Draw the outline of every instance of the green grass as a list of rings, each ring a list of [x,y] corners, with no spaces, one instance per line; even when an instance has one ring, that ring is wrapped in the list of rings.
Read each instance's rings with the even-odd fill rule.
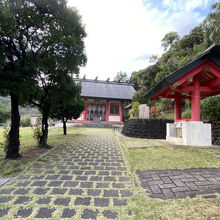
[[[220,157],[214,153],[220,153],[220,149],[176,146],[172,146],[162,142],[153,140],[136,138],[122,137],[117,137],[118,141],[122,144],[122,148],[126,157],[127,165],[130,169],[130,176],[138,182],[139,182],[135,172],[136,170],[159,169],[179,169],[205,167],[220,167]],[[121,219],[125,220],[127,219],[142,220],[156,220],[160,219],[173,220],[215,220],[220,219],[220,195],[218,194],[216,199],[206,199],[201,196],[197,196],[196,198],[174,199],[173,200],[149,199],[145,190],[138,186],[133,186],[134,192],[134,196],[130,198],[129,206],[123,211]],[[131,210],[132,215],[129,217],[126,213]]]
[[[48,150],[37,147],[36,143],[32,136],[33,133],[32,128],[28,127],[26,128],[20,128],[20,153],[24,156],[20,159],[16,160],[4,160],[5,154],[5,152],[0,147],[0,175],[1,177],[5,177],[14,176],[23,170],[27,165],[29,163],[35,160],[41,155],[47,152]],[[67,133],[68,131],[68,135],[66,136],[62,134],[62,129],[57,129],[53,127],[50,127],[49,130],[48,144],[53,147],[60,146],[62,147],[62,143],[65,143],[70,138],[68,137],[76,135],[81,132],[82,132],[82,128],[68,128]],[[4,129],[0,127],[0,142],[4,141],[3,140],[3,135]]]
[[[123,144],[126,156],[129,162],[132,171],[138,170],[155,169],[183,169],[187,168],[210,167],[220,167],[220,161],[219,156],[214,154],[213,151],[220,153],[220,149],[202,148],[197,147],[175,146],[170,145],[166,144],[161,144],[160,142],[154,141],[155,146],[151,146],[153,141],[150,142],[149,146],[146,146],[146,141],[142,139],[138,141],[138,147],[134,148],[128,147],[133,145],[134,146],[137,139],[120,138]]]

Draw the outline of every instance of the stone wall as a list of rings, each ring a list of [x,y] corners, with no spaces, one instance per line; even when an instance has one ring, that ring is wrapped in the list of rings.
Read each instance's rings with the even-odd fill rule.
[[[211,122],[212,126],[212,143],[218,145],[220,145],[220,121],[214,121],[216,122]]]
[[[125,135],[131,137],[145,138],[154,139],[166,139],[166,123],[173,123],[173,121],[172,120],[156,119],[130,119],[125,122],[122,132]]]
[[[131,137],[145,138],[154,139],[166,139],[166,123],[173,123],[173,121],[171,120],[157,119],[130,119],[125,122],[122,132],[125,135]],[[218,145],[220,145],[220,121],[216,121],[214,122],[207,122],[212,124],[212,143]]]

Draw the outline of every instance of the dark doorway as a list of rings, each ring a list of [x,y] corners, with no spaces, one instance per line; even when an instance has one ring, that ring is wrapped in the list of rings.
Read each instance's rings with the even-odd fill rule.
[[[88,104],[87,116],[87,120],[97,122],[105,121],[105,110],[106,106],[103,104]]]

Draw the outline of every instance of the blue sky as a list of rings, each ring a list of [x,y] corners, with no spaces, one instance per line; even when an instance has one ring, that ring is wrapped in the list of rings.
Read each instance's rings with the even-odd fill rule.
[[[86,75],[86,78],[94,79],[97,75],[99,79],[106,79],[109,77],[113,79],[117,72],[121,71],[126,72],[130,75],[133,71],[137,71],[145,68],[150,65],[149,60],[150,56],[154,54],[161,55],[163,48],[161,48],[161,41],[165,34],[171,31],[177,31],[182,36],[190,32],[191,29],[203,21],[210,11],[210,7],[216,0],[68,0],[68,5],[77,8],[80,14],[88,36],[85,40],[86,51],[88,59],[87,66],[80,69],[80,76]]]

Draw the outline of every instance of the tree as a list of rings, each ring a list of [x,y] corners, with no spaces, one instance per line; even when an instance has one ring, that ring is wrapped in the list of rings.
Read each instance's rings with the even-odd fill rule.
[[[50,117],[62,120],[63,124],[63,134],[65,135],[67,134],[66,129],[66,124],[67,120],[72,119],[78,119],[81,113],[84,109],[85,105],[84,101],[82,100],[80,96],[81,92],[81,85],[79,84],[75,84],[74,80],[72,78],[68,77],[67,77],[65,81],[62,82],[57,90],[58,95],[56,96],[55,97],[52,104],[52,108],[50,113]]]
[[[115,77],[114,76],[114,81],[124,82],[128,82],[129,80],[128,76],[126,72],[120,72],[122,71],[118,72],[117,73]]]
[[[203,120],[214,121],[219,121],[220,119],[220,95],[216,95],[216,96],[209,97],[201,101],[201,113]]]
[[[165,52],[172,44],[180,39],[180,38],[177,32],[170,32],[166,34],[162,40],[162,47],[164,47]]]
[[[0,93],[3,95],[11,95],[11,128],[9,134],[9,144],[6,158],[15,158],[19,157],[19,131],[20,117],[18,109],[18,105],[25,103],[30,99],[29,94],[33,94],[32,90],[38,86],[41,90],[43,87],[37,79],[42,79],[41,82],[49,81],[52,82],[54,73],[62,70],[65,74],[78,72],[80,66],[84,65],[86,61],[83,38],[87,36],[81,23],[81,19],[76,10],[77,9],[68,8],[66,4],[66,0],[52,0],[48,1],[40,0],[2,0],[0,3],[0,47],[1,51],[0,58],[0,74],[1,78],[0,85]]]
[[[204,22],[204,25],[206,29],[206,34],[205,32],[206,37],[206,41],[210,43],[216,42],[214,43],[220,43],[220,2],[216,2],[210,7],[212,7],[212,11],[207,17]]]
[[[6,122],[6,120],[10,118],[10,111],[4,104],[0,103],[0,123],[2,123]]]

